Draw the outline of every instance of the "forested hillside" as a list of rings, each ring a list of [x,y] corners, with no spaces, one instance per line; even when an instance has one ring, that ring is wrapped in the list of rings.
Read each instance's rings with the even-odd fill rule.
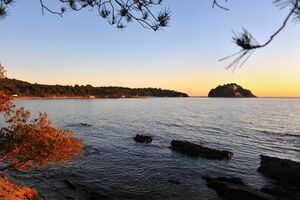
[[[125,97],[123,98],[140,97],[188,97],[187,94],[171,90],[166,90],[158,88],[133,88],[135,89],[124,87],[94,87],[90,85],[81,86],[77,85],[73,86],[53,85],[33,84],[27,82],[14,79],[4,78],[0,83],[0,90],[4,90],[7,94],[14,95],[20,97],[83,97],[108,98],[118,98]]]

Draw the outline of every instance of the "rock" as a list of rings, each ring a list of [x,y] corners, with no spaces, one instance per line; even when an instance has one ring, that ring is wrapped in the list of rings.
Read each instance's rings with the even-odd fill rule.
[[[286,190],[288,189],[278,186],[276,186],[274,187],[269,188],[265,187],[260,190],[260,191],[271,195],[276,197],[281,200],[299,200],[300,198],[300,192],[299,190],[295,191],[291,190]]]
[[[300,162],[298,162],[286,159],[281,159],[279,158],[262,155],[261,154],[261,159],[260,166],[258,169],[258,171],[269,177],[270,177],[278,181],[283,185],[289,185],[289,187],[298,188],[299,190],[300,186]]]
[[[80,126],[83,127],[91,127],[93,125],[85,123],[80,123]]]
[[[64,182],[68,187],[68,188],[72,190],[72,192],[71,193],[67,193],[65,190],[64,194],[67,199],[79,199],[77,198],[84,200],[106,200],[111,199],[106,195],[107,191],[106,191],[101,188],[93,187],[95,186],[86,185],[78,183],[74,183],[69,180],[65,179]]]
[[[235,83],[230,83],[232,84],[228,84],[220,86],[220,85],[214,89],[211,89],[208,95],[208,97],[255,97],[257,96],[253,95],[251,91],[246,89],[245,89],[239,85]]]
[[[151,143],[152,141],[152,137],[150,136],[146,136],[137,134],[133,139],[137,142],[144,143]]]
[[[181,184],[178,180],[170,179],[168,179],[168,182],[171,183],[179,185]]]
[[[200,145],[196,144],[186,141],[181,141],[173,140],[171,143],[171,147],[172,149],[191,156],[198,156],[210,159],[230,159],[233,155],[233,153],[229,151],[219,150],[213,149],[208,147],[204,147]]]
[[[245,184],[241,179],[237,178],[226,178],[222,177],[216,178],[207,177],[203,177],[207,182],[208,183],[208,187],[214,188],[221,197],[232,200],[277,200],[277,198],[271,195],[264,193]]]
[[[75,190],[77,188],[77,184],[74,183],[66,179],[65,178],[64,182],[68,187],[69,188],[73,190]]]

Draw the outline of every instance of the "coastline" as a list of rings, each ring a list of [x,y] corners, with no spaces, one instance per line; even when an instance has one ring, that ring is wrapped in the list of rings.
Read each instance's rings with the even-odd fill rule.
[[[190,98],[188,97],[179,97],[181,96],[175,97],[171,97],[165,96],[167,97],[150,96],[143,96],[135,97],[137,96],[131,97],[97,97],[79,96],[51,96],[47,97],[31,96],[21,96],[19,97],[13,97],[13,99],[29,100],[32,99],[140,99],[157,98]]]

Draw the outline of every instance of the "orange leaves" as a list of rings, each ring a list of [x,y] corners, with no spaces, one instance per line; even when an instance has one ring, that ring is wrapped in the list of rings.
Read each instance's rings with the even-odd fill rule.
[[[46,113],[41,113],[37,119],[30,119],[30,112],[23,108],[15,109],[11,101],[11,97],[0,91],[0,112],[5,112],[5,115],[8,120],[8,126],[0,128],[0,162],[4,162],[6,166],[0,170],[0,172],[10,168],[23,169],[29,166],[39,166],[51,163],[60,163],[68,161],[73,157],[82,155],[82,151],[83,147],[80,138],[73,137],[72,132],[68,130],[55,128],[49,120]],[[0,63],[0,82],[4,75],[4,70]]]
[[[13,105],[11,101],[11,97],[7,95],[4,94],[4,92],[0,91],[0,112],[7,112],[13,108]],[[1,78],[0,80],[1,82]]]
[[[15,111],[14,112],[10,119],[10,125],[6,130],[2,129],[0,133],[0,153],[1,157],[6,156],[8,157],[4,160],[13,168],[18,168],[20,169],[25,168],[30,165],[35,166],[44,165],[50,163],[60,163],[68,161],[73,157],[82,155],[82,144],[79,138],[72,137],[72,132],[68,130],[55,128],[47,118],[47,113],[40,113],[39,118],[29,121],[30,113],[23,108],[20,109]]]
[[[37,191],[32,188],[27,187],[19,185],[13,183],[8,179],[5,177],[1,177],[0,175],[0,186],[1,184],[0,191],[0,195],[1,193],[0,199],[3,200],[18,200],[31,199],[38,196],[38,195]]]
[[[11,101],[12,98],[10,96],[6,95],[5,94],[3,91],[0,91],[0,112],[7,112],[13,108],[14,106]],[[3,67],[0,62],[0,84],[1,82],[5,77],[5,71],[4,67]]]

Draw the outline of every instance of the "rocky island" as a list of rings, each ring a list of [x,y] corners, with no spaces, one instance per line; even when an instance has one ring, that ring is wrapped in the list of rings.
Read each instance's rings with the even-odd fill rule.
[[[229,84],[219,85],[219,86],[213,89],[211,89],[208,95],[208,97],[256,97],[250,90],[246,89],[245,89],[241,86],[235,83],[231,83]]]

